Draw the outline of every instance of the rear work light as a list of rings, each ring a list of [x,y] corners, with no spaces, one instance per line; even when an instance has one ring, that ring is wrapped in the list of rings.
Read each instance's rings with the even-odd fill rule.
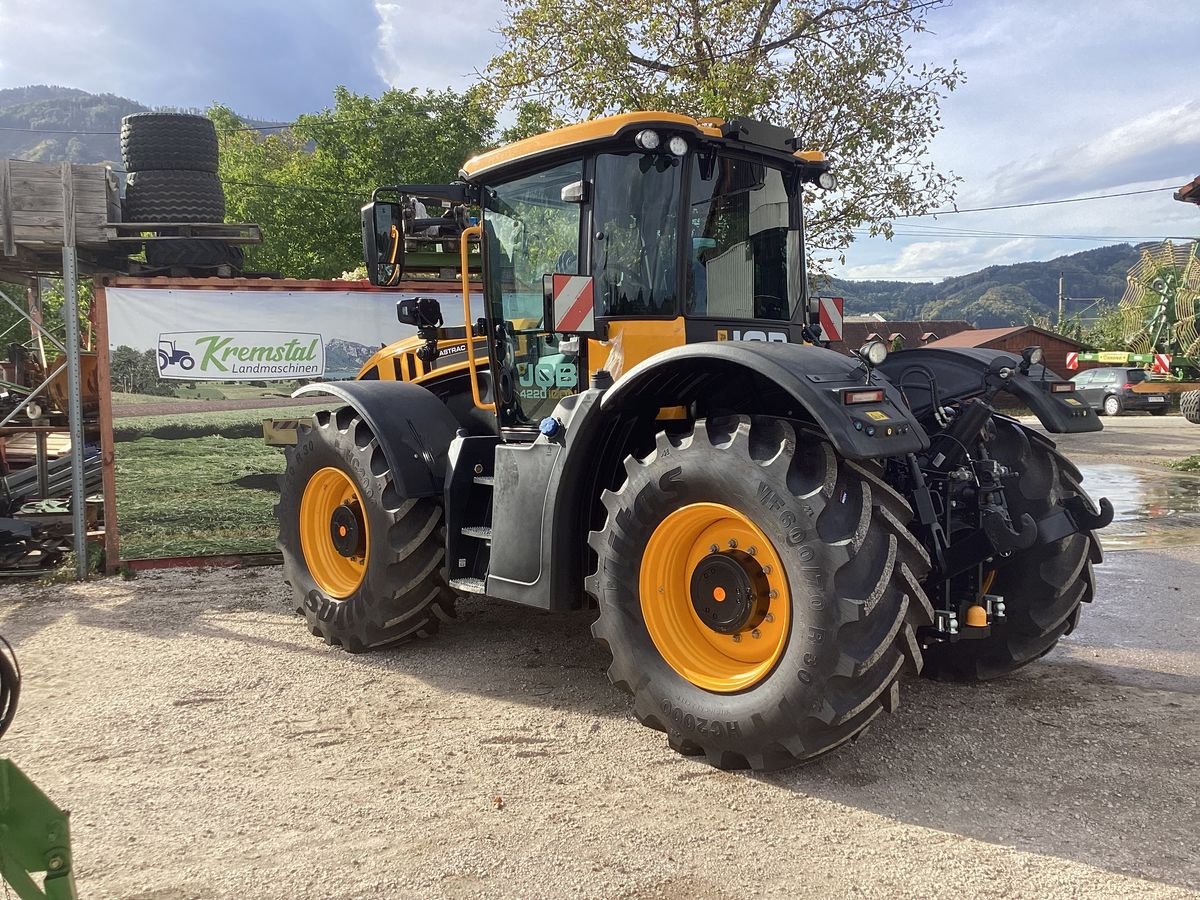
[[[884,389],[869,389],[867,390],[850,390],[842,392],[843,402],[846,405],[853,405],[869,403],[879,403],[883,402],[885,394]]]
[[[1051,392],[1056,393],[1073,392],[1075,389],[1075,384],[1072,382],[1056,382],[1051,385]]]

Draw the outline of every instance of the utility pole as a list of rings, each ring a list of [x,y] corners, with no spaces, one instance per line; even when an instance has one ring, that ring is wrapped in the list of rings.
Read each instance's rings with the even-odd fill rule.
[[[1058,331],[1062,333],[1064,318],[1065,303],[1068,301],[1090,301],[1093,305],[1103,302],[1105,298],[1093,297],[1078,298],[1065,296],[1065,274],[1061,271],[1058,282],[1058,307],[1057,320],[1055,326]]]
[[[1061,330],[1064,316],[1064,273],[1060,271],[1058,283],[1058,307],[1056,325]]]

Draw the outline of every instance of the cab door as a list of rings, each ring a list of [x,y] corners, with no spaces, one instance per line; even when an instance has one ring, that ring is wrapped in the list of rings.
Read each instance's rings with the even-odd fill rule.
[[[517,439],[535,433],[540,420],[550,415],[560,400],[580,390],[580,371],[587,372],[582,340],[561,338],[545,330],[543,277],[552,273],[579,274],[581,241],[586,209],[582,160],[575,160],[485,188],[482,199],[485,250],[484,269],[489,316],[491,370],[495,375],[497,408],[502,434]]]

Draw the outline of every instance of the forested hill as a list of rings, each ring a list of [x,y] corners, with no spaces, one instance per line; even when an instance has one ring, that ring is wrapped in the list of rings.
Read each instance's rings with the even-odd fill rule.
[[[42,162],[111,163],[119,169],[121,160],[119,137],[122,118],[128,114],[150,111],[150,107],[133,100],[111,94],[93,94],[79,89],[56,86],[34,85],[20,88],[0,89],[0,157]],[[246,123],[255,126],[281,124],[249,118]],[[101,132],[97,134],[55,134],[54,132]],[[183,110],[187,112],[204,112],[200,110]]]
[[[1065,291],[1068,297],[1104,298],[1112,304],[1119,300],[1125,289],[1127,271],[1138,259],[1137,249],[1128,243],[1061,256],[1048,261],[988,267],[979,271],[938,282],[852,281],[833,279],[831,285],[820,287],[821,292],[842,295],[846,300],[846,311],[851,314],[880,313],[893,320],[936,319],[965,319],[983,328],[1026,323],[1028,314],[1041,315],[1057,309],[1058,281],[1061,272],[1065,277]]]
[[[53,86],[38,85],[0,90],[0,158],[14,158],[45,162],[70,161],[84,163],[111,162],[119,166],[120,154],[118,133],[122,117],[132,113],[147,111],[148,107],[129,99],[109,94],[93,94],[77,89]],[[38,133],[11,129],[28,129],[33,128],[66,131],[109,132],[93,135]]]
[[[983,327],[1026,323],[1030,314],[1044,315],[1057,307],[1058,273],[1065,272],[1068,297],[1103,297],[1115,303],[1124,292],[1126,271],[1137,259],[1136,249],[1127,243],[1063,256],[1052,260],[991,267],[936,283],[839,280],[818,286],[821,293],[845,296],[849,314],[880,313],[891,319],[965,319]],[[122,116],[150,109],[139,102],[109,94],[93,94],[73,88],[40,85],[0,90],[0,157],[50,162],[65,160],[86,163],[110,162],[120,166],[119,133]],[[69,131],[108,132],[96,135],[33,133],[5,128]],[[253,125],[275,124],[250,120]]]

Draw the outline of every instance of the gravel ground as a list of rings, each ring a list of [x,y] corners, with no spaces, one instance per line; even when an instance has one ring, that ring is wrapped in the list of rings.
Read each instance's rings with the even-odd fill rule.
[[[1150,465],[1161,466],[1171,461],[1200,452],[1200,427],[1175,414],[1159,417],[1144,413],[1134,413],[1115,417],[1102,417],[1103,432],[1068,435],[1049,435],[1069,457],[1078,462],[1117,462],[1130,465]],[[1025,417],[1020,420],[1033,427],[1040,427],[1035,417]]]
[[[667,751],[663,735],[641,728],[603,674],[608,661],[588,637],[589,615],[555,616],[486,601],[464,602],[460,622],[429,642],[358,658],[317,643],[291,613],[276,569],[157,572],[77,586],[0,587],[0,629],[17,647],[26,678],[21,709],[3,748],[52,797],[70,810],[81,897],[173,900],[188,898],[571,897],[702,898],[779,897],[1195,897],[1200,884],[1196,775],[1200,753],[1200,623],[1194,598],[1200,567],[1187,549],[1114,552],[1101,571],[1098,598],[1078,631],[1042,662],[991,686],[909,683],[902,707],[858,742],[815,764],[766,777],[720,772]]]

